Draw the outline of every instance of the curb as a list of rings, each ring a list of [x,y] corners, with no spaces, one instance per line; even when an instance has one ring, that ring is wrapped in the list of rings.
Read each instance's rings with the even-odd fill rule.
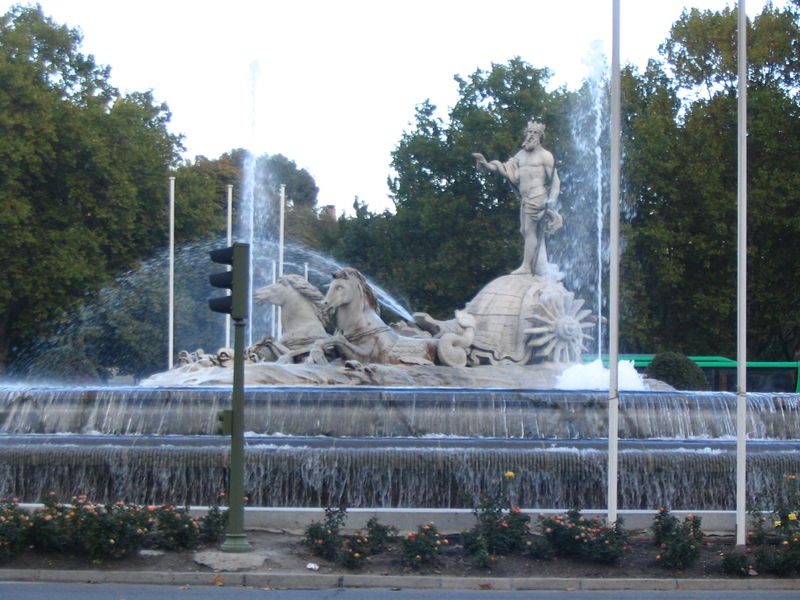
[[[0,581],[28,581],[33,582],[147,584],[213,586],[242,586],[266,589],[309,589],[364,588],[511,590],[561,590],[565,591],[586,590],[640,590],[644,591],[699,590],[735,591],[750,590],[757,591],[800,590],[800,579],[689,579],[667,578],[578,578],[450,577],[415,575],[386,576],[378,575],[297,573],[293,572],[197,572],[126,571],[22,570],[0,569]]]

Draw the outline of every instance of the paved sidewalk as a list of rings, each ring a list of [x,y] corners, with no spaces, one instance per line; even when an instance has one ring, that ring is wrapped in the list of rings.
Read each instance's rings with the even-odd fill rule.
[[[411,575],[397,575],[325,574],[310,572],[269,572],[247,571],[194,572],[61,570],[36,569],[24,570],[0,569],[0,581],[23,581],[89,583],[118,583],[225,586],[244,586],[265,589],[322,589],[345,588],[424,589],[521,590],[654,590],[658,591],[681,590],[760,590],[800,590],[800,579],[768,579],[760,578],[738,579],[622,578],[570,578],[458,577]]]

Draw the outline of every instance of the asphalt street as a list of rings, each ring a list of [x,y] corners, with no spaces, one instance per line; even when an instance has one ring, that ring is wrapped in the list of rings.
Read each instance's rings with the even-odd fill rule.
[[[623,591],[549,591],[427,590],[352,589],[306,590],[271,590],[237,587],[183,586],[113,584],[19,583],[15,582],[0,582],[0,600],[152,600],[156,599],[199,600],[245,600],[253,598],[273,600],[468,600],[480,598],[486,600],[715,600],[800,600],[800,590],[780,591],[643,591],[639,590]]]

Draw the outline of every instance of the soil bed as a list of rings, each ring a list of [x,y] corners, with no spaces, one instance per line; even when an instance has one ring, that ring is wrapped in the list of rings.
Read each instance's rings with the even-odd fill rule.
[[[313,556],[301,542],[301,536],[281,532],[261,531],[247,531],[247,538],[257,553],[264,556],[264,562],[260,566],[243,570],[262,572],[307,572],[307,565],[312,562],[319,566],[319,573],[394,575],[409,574],[447,576],[574,578],[738,578],[723,573],[721,553],[732,551],[734,544],[732,537],[706,538],[700,558],[692,567],[682,570],[661,569],[656,558],[657,550],[649,539],[635,539],[631,541],[632,549],[619,563],[610,565],[559,558],[549,561],[535,560],[523,555],[498,556],[491,568],[479,568],[474,558],[466,555],[458,542],[458,536],[451,537],[452,543],[444,549],[437,564],[414,570],[402,565],[399,543],[392,543],[388,551],[370,558],[362,568],[350,569]],[[47,570],[167,571],[172,572],[213,572],[212,568],[195,562],[197,552],[219,549],[216,547],[207,547],[202,549],[173,552],[143,552],[133,556],[96,564],[85,558],[64,555],[27,552],[0,565],[2,570],[40,569]]]

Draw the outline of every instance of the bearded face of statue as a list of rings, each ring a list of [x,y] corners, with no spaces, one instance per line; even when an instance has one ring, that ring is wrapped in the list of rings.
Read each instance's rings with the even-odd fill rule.
[[[542,132],[537,128],[528,127],[525,131],[525,137],[522,146],[524,150],[530,151],[535,150],[541,143]]]

